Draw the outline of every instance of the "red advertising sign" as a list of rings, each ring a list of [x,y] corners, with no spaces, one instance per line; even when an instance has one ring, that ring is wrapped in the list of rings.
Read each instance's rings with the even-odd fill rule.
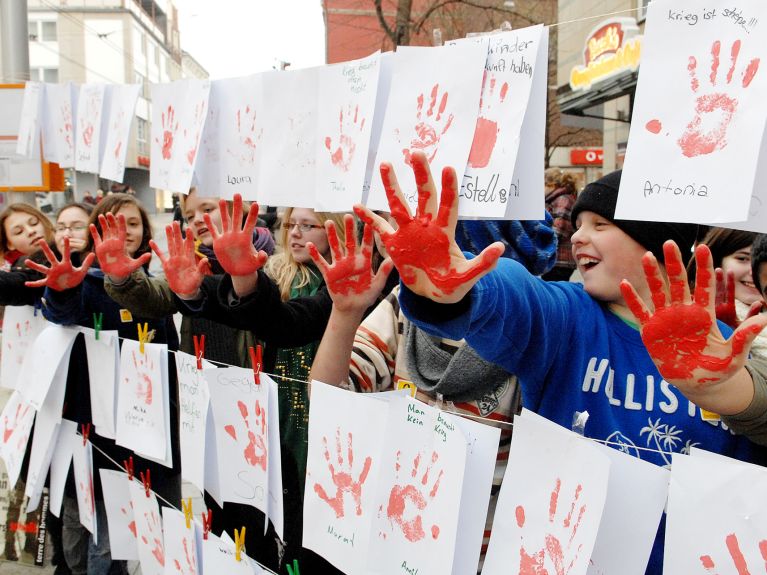
[[[603,149],[587,149],[577,148],[570,151],[570,161],[571,165],[602,165],[603,161]]]

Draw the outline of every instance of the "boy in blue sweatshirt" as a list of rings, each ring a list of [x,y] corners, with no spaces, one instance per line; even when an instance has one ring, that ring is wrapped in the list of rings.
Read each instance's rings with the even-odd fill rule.
[[[400,294],[401,309],[414,324],[428,333],[456,340],[463,338],[484,358],[519,376],[524,406],[565,427],[570,427],[575,412],[589,411],[586,435],[658,465],[670,465],[672,451],[685,452],[695,446],[747,461],[766,461],[765,453],[745,439],[732,435],[722,424],[703,421],[700,409],[662,377],[646,350],[620,289],[620,281],[628,278],[642,297],[649,300],[650,290],[643,273],[642,256],[649,250],[662,262],[664,241],[674,239],[688,257],[696,235],[697,225],[613,220],[621,172],[613,173],[585,187],[573,208],[572,219],[577,229],[572,238],[574,256],[585,283],[543,282],[513,260],[498,259],[500,246],[491,245],[475,258],[468,261],[453,239],[457,212],[457,179],[451,167],[443,170],[441,203],[437,210],[437,194],[425,157],[415,153],[412,163],[419,195],[418,213],[411,218],[389,164],[380,168],[397,230],[361,205],[354,210],[377,229],[402,277],[403,285]],[[662,573],[663,529],[659,531],[647,573]],[[731,330],[720,323],[721,330],[727,337]]]

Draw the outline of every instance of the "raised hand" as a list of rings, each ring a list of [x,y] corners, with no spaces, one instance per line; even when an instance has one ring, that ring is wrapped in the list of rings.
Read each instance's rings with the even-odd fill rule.
[[[166,234],[168,250],[168,255],[163,254],[159,247],[153,240],[149,242],[151,249],[156,253],[160,260],[170,289],[181,297],[192,296],[196,294],[208,269],[208,259],[204,258],[198,262],[195,256],[195,248],[193,235],[188,230],[185,237],[183,237],[179,223],[175,221],[170,225],[166,226]]]
[[[679,388],[686,395],[695,395],[727,380],[743,367],[753,340],[767,323],[767,316],[762,315],[745,320],[727,341],[722,337],[715,320],[714,274],[710,249],[704,245],[698,246],[695,253],[697,269],[694,299],[691,296],[679,249],[673,241],[668,241],[663,245],[670,290],[666,288],[656,258],[649,252],[643,257],[643,265],[655,311],[651,312],[626,279],[621,284],[621,291],[628,306],[640,324],[642,339],[654,363],[665,380]]]
[[[346,241],[345,250],[342,250],[334,223],[328,220],[325,224],[332,255],[332,263],[328,263],[311,242],[306,243],[310,256],[322,274],[335,307],[342,311],[359,310],[363,311],[372,305],[380,294],[392,267],[391,259],[387,258],[381,265],[377,273],[373,274],[371,261],[373,245],[373,230],[367,223],[364,228],[362,244],[358,246],[356,240],[354,217],[347,213],[344,218]]]
[[[78,286],[83,280],[95,257],[93,253],[88,253],[80,267],[73,267],[70,258],[70,251],[69,238],[64,238],[64,252],[60,261],[55,255],[47,244],[44,239],[38,240],[37,244],[42,250],[51,265],[47,267],[31,260],[24,261],[28,267],[45,275],[43,279],[25,282],[26,287],[42,287],[46,286],[56,291],[61,291]]]
[[[436,190],[426,157],[422,152],[414,152],[411,161],[418,191],[418,206],[415,218],[410,213],[390,164],[386,163],[381,164],[380,171],[393,217],[399,226],[396,231],[382,218],[360,204],[354,206],[355,213],[379,233],[404,283],[415,293],[443,303],[454,303],[461,300],[477,281],[492,269],[504,250],[502,243],[496,242],[484,249],[479,256],[471,260],[466,259],[454,239],[457,216],[457,179],[454,169],[447,167],[442,171],[442,192],[439,208],[437,212]]]
[[[152,253],[146,253],[135,259],[128,254],[126,243],[126,224],[124,215],[120,214],[116,217],[113,213],[99,214],[99,223],[101,227],[103,236],[99,234],[98,229],[94,224],[90,224],[90,232],[94,242],[95,251],[100,267],[105,274],[115,278],[124,278],[128,276],[135,270],[149,262]]]
[[[204,215],[205,222],[213,238],[213,246],[214,252],[220,264],[227,273],[233,276],[248,276],[253,274],[264,265],[269,256],[263,251],[257,252],[253,244],[253,232],[255,228],[258,216],[258,204],[253,202],[250,207],[247,218],[243,225],[242,220],[242,199],[240,194],[234,194],[231,221],[225,199],[219,202],[222,224],[222,233],[219,232],[208,214]]]

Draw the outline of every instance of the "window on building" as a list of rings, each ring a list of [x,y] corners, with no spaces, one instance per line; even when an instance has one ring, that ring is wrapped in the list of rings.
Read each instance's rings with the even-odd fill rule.
[[[59,79],[59,74],[57,68],[43,68],[42,71],[42,81],[50,83],[58,83]]]
[[[159,46],[155,46],[155,49],[154,54],[155,58],[154,58],[156,66],[159,68],[160,64],[160,55],[161,57],[160,51],[161,53]]]
[[[147,121],[141,118],[136,118],[137,134],[137,143],[138,155],[145,156],[149,154],[148,144],[149,136],[149,125]]]
[[[54,21],[41,21],[41,27],[42,31],[41,36],[42,41],[57,41],[57,23]]]
[[[141,33],[140,35],[140,39],[141,51],[142,55],[146,56],[147,52],[147,38],[145,34]]]
[[[38,25],[37,21],[28,21],[28,36],[30,41],[36,41],[38,38]]]

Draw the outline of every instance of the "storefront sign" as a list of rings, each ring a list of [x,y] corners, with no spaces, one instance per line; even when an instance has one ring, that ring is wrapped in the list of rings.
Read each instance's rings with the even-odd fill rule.
[[[573,91],[588,89],[594,83],[619,74],[626,71],[636,71],[640,62],[642,37],[636,22],[633,18],[613,18],[597,25],[589,35],[585,43],[584,52],[584,64],[576,66],[570,72],[570,85]]]
[[[594,149],[573,148],[570,152],[570,165],[597,165],[601,166],[603,163],[603,152],[602,148]]]

